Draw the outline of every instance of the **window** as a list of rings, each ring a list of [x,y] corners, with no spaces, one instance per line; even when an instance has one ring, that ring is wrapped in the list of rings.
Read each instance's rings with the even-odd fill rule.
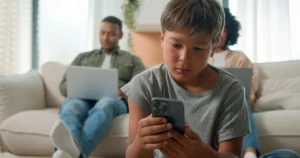
[[[255,0],[251,1],[229,0],[229,8],[232,14],[236,15],[237,18],[241,23],[242,28],[240,37],[237,45],[234,46],[233,49],[237,49],[245,52],[250,59],[254,62],[270,62],[290,60],[300,59],[300,54],[296,47],[297,43],[297,39],[300,35],[300,29],[296,29],[300,27],[299,15],[300,15],[300,0]]]
[[[0,0],[0,19],[1,23],[0,24],[0,76],[13,74],[20,73],[30,70],[31,60],[30,62],[31,56],[31,32],[32,28],[31,23],[32,0]]]

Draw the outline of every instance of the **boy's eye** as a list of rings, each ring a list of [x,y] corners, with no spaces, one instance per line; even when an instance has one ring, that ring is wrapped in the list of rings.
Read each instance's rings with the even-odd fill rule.
[[[194,47],[193,50],[196,51],[203,51],[204,49],[196,47]]]
[[[178,49],[182,47],[181,46],[180,44],[172,44],[173,47]]]

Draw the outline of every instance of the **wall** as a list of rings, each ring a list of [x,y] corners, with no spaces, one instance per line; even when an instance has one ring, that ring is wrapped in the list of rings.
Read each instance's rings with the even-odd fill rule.
[[[140,32],[159,32],[160,30],[160,18],[163,11],[168,0],[140,0],[140,5],[139,9],[136,14],[136,27],[135,31]]]
[[[139,56],[143,61],[146,66],[152,66],[160,63],[163,62],[163,55],[161,47],[161,36],[160,32],[151,33],[143,32],[137,33],[137,32],[132,34],[133,44],[133,53]]]

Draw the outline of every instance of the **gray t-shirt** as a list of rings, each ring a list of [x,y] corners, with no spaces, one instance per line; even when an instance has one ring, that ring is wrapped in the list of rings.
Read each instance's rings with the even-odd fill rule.
[[[152,97],[159,97],[182,100],[184,104],[185,116],[186,125],[187,123],[194,131],[198,133],[202,140],[204,142],[212,147],[213,149],[218,150],[218,144],[219,142],[246,135],[250,132],[248,116],[246,106],[245,92],[242,84],[239,79],[223,70],[212,66],[211,67],[219,71],[219,78],[215,87],[207,93],[201,94],[197,94],[186,91],[176,83],[170,74],[166,65],[162,64],[145,71],[136,76],[126,85],[121,90],[140,107],[150,113],[150,105]],[[162,157],[161,153],[155,151],[156,157]]]

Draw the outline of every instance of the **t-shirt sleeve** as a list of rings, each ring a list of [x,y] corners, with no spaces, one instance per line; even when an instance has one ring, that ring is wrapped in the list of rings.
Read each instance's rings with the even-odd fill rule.
[[[121,88],[122,91],[127,99],[129,98],[134,101],[137,105],[138,106],[144,110],[151,111],[150,106],[152,96],[153,92],[153,86],[150,85],[154,85],[150,78],[154,77],[149,72],[148,70],[147,72],[143,72],[137,75],[128,83]]]
[[[240,83],[236,83],[230,88],[225,99],[225,101],[221,108],[221,112],[218,119],[217,132],[219,142],[239,137],[247,135],[250,131],[248,115],[246,104],[245,91],[243,87]]]

